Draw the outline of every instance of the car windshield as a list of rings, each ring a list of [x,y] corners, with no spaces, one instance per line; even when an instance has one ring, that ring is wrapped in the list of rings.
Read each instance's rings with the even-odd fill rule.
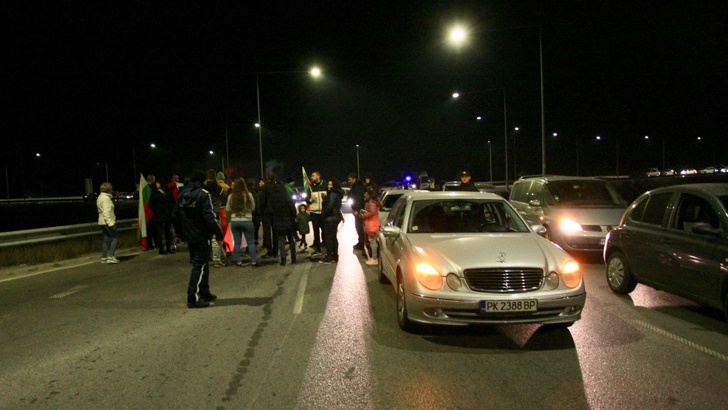
[[[471,199],[451,200],[439,200],[420,200],[414,202],[409,233],[456,233],[479,232],[529,232],[528,228],[523,221],[505,201]]]
[[[609,189],[605,181],[597,180],[574,180],[572,181],[553,181],[549,182],[545,200],[546,204],[557,206],[621,206],[621,201],[619,196],[613,191]]]

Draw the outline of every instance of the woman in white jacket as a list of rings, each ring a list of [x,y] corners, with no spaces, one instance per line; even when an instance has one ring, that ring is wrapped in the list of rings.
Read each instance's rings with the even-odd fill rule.
[[[113,191],[112,184],[108,182],[103,182],[100,187],[101,192],[97,198],[98,222],[102,229],[103,235],[103,239],[101,263],[110,263],[115,264],[119,262],[114,255],[118,240],[118,233],[116,223],[116,218],[114,210],[114,204],[111,195]]]

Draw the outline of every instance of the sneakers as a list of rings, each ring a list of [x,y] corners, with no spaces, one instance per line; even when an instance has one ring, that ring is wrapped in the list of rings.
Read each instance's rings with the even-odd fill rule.
[[[105,264],[107,263],[108,258],[106,257],[101,257],[100,259],[100,263]]]
[[[378,264],[378,260],[376,259],[371,258],[364,262],[368,265],[376,265]]]
[[[203,296],[199,299],[207,302],[212,302],[216,300],[217,298],[217,296],[213,294],[208,294],[210,295]]]
[[[326,264],[331,264],[335,262],[335,260],[328,257],[325,257],[319,261],[319,263]]]
[[[110,256],[109,258],[108,256],[105,263],[110,264],[117,264],[120,262],[114,256]]]
[[[188,302],[187,304],[188,308],[204,308],[209,307],[210,303],[202,299],[201,299],[196,302],[192,303]]]

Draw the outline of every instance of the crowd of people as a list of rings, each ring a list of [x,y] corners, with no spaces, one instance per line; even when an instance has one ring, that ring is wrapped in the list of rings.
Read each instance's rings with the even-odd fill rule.
[[[350,190],[347,198],[339,180],[335,178],[324,180],[318,170],[311,174],[305,202],[296,207],[293,197],[293,178],[288,178],[282,183],[274,172],[267,173],[265,180],[237,178],[229,182],[224,173],[210,169],[205,172],[195,170],[181,184],[177,174],[172,175],[168,184],[162,184],[153,174],[145,177],[149,188],[148,206],[151,216],[146,222],[147,233],[145,250],[158,250],[160,255],[176,254],[178,243],[187,243],[192,268],[188,290],[187,304],[189,308],[205,308],[218,297],[209,291],[209,266],[218,267],[233,266],[257,268],[260,260],[276,258],[280,266],[298,263],[297,253],[308,253],[310,260],[325,264],[337,263],[339,259],[338,229],[344,219],[341,209],[343,201],[348,198],[356,223],[357,241],[353,250],[365,256],[367,265],[377,265],[376,233],[379,229],[379,189],[369,174],[362,183],[355,172],[348,175]],[[98,222],[103,232],[101,263],[115,264],[120,262],[114,255],[118,241],[112,197],[113,187],[108,181],[101,185],[101,193],[97,200]],[[226,247],[225,239],[228,232],[232,243]],[[244,257],[249,258],[251,263],[243,263]],[[309,232],[312,238],[309,247]]]

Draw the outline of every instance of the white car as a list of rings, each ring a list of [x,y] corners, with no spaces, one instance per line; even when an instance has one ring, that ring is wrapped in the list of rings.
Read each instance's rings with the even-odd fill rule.
[[[537,323],[565,327],[580,319],[586,295],[580,266],[570,255],[540,235],[546,230],[539,226],[529,227],[508,202],[496,194],[473,192],[415,192],[407,191],[394,205],[378,235],[379,247],[379,282],[392,284],[396,295],[396,307],[399,326],[406,331],[416,331],[419,324],[446,325]]]
[[[397,200],[407,192],[413,192],[413,190],[389,190],[383,192],[381,200],[382,202],[382,206],[379,211],[380,225],[383,225],[387,218],[392,207]],[[422,190],[422,192],[429,192],[426,190]]]

